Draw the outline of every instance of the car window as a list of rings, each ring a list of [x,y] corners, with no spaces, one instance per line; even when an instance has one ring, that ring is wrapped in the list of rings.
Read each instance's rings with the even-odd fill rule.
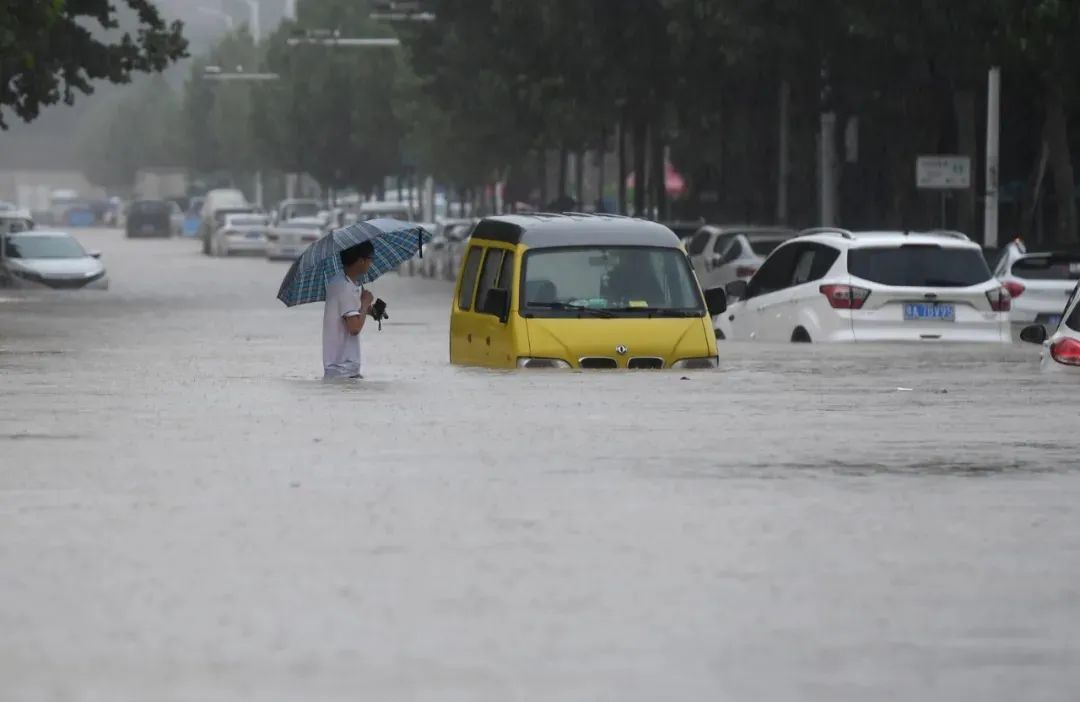
[[[791,285],[799,285],[818,280],[824,277],[839,256],[839,251],[827,246],[816,244],[805,244],[802,251],[797,257],[793,273]]]
[[[470,251],[464,268],[461,277],[461,283],[458,298],[458,306],[460,310],[472,310],[472,297],[476,282],[479,270],[483,248],[479,247],[474,247]]]
[[[1056,254],[1048,256],[1033,256],[1018,260],[1012,265],[1011,274],[1018,278],[1032,280],[1080,280],[1080,254]]]
[[[693,256],[703,253],[708,244],[711,234],[708,230],[701,230],[696,233],[691,240],[688,249],[688,253]]]
[[[478,311],[483,304],[488,292],[495,286],[498,276],[501,270],[504,257],[504,249],[490,248],[485,256],[475,297],[474,308]]]
[[[897,247],[880,247],[853,249],[848,253],[848,267],[851,274],[865,280],[892,286],[925,287],[967,287],[988,281],[992,277],[981,250],[962,248],[945,248],[935,245],[904,245]]]
[[[722,235],[717,237],[713,247],[713,253],[720,255],[724,254],[726,249],[735,237],[735,235]]]
[[[503,289],[508,291],[512,289],[512,281],[514,261],[515,257],[513,252],[507,251],[504,256],[496,287]]]
[[[796,259],[802,248],[798,243],[779,248],[773,252],[749,282],[746,299],[770,293],[786,288],[790,283]]]

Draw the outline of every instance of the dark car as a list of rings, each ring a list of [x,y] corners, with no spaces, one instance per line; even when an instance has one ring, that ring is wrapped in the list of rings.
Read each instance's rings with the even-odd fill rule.
[[[137,237],[169,237],[172,233],[171,215],[173,206],[171,202],[160,200],[145,200],[132,203],[128,211],[126,226],[126,236],[130,238]]]

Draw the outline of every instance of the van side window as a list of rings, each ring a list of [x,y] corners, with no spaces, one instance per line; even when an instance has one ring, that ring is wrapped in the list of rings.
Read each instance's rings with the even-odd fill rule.
[[[483,306],[486,295],[495,285],[499,273],[501,269],[502,263],[504,256],[504,250],[495,248],[492,248],[487,250],[476,293],[474,307],[478,310]]]
[[[507,251],[504,256],[496,287],[509,291],[513,289],[513,284],[512,280],[515,256],[513,252]]]
[[[474,247],[469,252],[467,260],[461,276],[460,287],[458,298],[458,305],[459,309],[467,311],[472,309],[472,300],[483,251],[482,247]]]

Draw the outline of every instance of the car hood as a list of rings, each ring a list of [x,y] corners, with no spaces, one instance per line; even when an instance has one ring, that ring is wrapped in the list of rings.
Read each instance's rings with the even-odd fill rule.
[[[530,352],[533,357],[556,358],[572,361],[585,357],[631,358],[636,357],[651,357],[662,358],[669,363],[683,358],[711,356],[716,354],[714,336],[702,317],[678,318],[573,318],[527,318]]]
[[[92,276],[100,273],[105,269],[100,261],[88,256],[83,258],[45,259],[18,259],[10,258],[6,259],[6,263],[10,269],[28,271],[48,278],[78,278]]]

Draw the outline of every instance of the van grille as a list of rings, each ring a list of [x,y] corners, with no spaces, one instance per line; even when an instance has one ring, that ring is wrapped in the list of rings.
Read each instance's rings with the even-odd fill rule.
[[[586,357],[579,359],[580,368],[585,369],[613,369],[619,367],[614,358],[600,357]]]
[[[663,359],[651,357],[640,357],[636,358],[631,358],[626,366],[631,369],[662,369],[664,365]]]

